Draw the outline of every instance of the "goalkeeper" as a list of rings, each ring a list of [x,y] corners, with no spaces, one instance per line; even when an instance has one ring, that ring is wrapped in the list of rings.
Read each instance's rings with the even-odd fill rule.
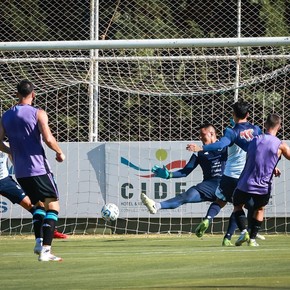
[[[209,201],[216,201],[215,191],[218,187],[224,170],[227,157],[227,148],[208,152],[206,151],[202,151],[197,154],[193,153],[190,159],[184,168],[170,173],[165,166],[161,167],[157,166],[157,165],[152,168],[152,172],[158,177],[166,179],[173,178],[180,178],[188,176],[199,164],[203,173],[203,181],[200,183],[191,187],[186,191],[170,199],[160,202],[156,202],[148,197],[143,193],[141,193],[141,199],[143,203],[148,209],[150,213],[154,214],[159,210],[170,209],[174,209],[186,203],[197,203]],[[200,139],[205,145],[214,143],[218,141],[215,127],[211,124],[204,124],[199,129],[200,135]],[[213,217],[219,213],[221,207],[218,200],[208,213]],[[191,149],[187,145],[187,150]]]

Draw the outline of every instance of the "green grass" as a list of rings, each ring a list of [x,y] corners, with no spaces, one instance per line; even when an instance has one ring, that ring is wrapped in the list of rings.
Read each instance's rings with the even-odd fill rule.
[[[37,256],[32,253],[34,242],[31,236],[0,237],[0,262],[1,272],[0,289],[143,289],[253,289],[290,289],[290,237],[281,235],[266,236],[266,241],[259,241],[260,247],[251,248],[246,245],[239,247],[226,248],[221,246],[222,236],[206,236],[201,240],[192,235],[158,235],[150,236],[112,235],[110,236],[72,236],[66,240],[54,240],[53,248],[55,254],[63,257],[64,262],[37,262]]]

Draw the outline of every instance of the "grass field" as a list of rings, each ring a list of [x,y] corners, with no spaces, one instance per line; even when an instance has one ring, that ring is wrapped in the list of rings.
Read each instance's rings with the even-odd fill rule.
[[[201,239],[188,235],[161,235],[147,236],[121,235],[97,236],[72,236],[66,240],[54,240],[54,253],[64,258],[63,262],[37,262],[37,256],[32,253],[34,242],[32,236],[26,236],[0,237],[0,260],[1,274],[0,289],[115,289],[241,289],[290,289],[290,237],[283,235],[266,236],[266,241],[259,241],[260,247],[251,247],[246,246],[226,248],[221,246],[222,236],[215,236],[209,235]]]

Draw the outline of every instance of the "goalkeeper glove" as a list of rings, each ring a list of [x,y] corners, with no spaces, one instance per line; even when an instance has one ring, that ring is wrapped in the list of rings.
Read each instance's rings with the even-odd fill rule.
[[[155,165],[152,169],[151,171],[155,174],[155,177],[159,177],[161,178],[168,179],[172,177],[172,173],[168,171],[166,167],[165,166],[161,167],[157,165]]]

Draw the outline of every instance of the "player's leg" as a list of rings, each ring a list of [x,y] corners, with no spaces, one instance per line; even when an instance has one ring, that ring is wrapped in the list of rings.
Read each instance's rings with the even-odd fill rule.
[[[216,201],[211,203],[209,207],[205,217],[203,221],[199,224],[195,230],[195,233],[197,237],[201,238],[209,226],[212,222],[215,217],[216,216],[218,215],[220,211],[226,204],[226,202],[218,199]]]
[[[24,191],[28,193],[27,198],[24,198],[20,204],[22,206],[28,210],[32,215],[33,228],[35,237],[35,243],[34,250],[33,250],[35,254],[39,254],[42,248],[42,239],[43,241],[42,227],[45,214],[46,214],[43,203],[39,202],[38,192],[31,183],[29,179],[30,178],[17,178],[18,181]]]
[[[57,224],[58,218],[59,208],[60,210],[58,198],[59,194],[57,188],[57,186],[55,182],[52,174],[48,174],[44,176],[38,176],[36,179],[38,186],[44,196],[44,202],[46,213],[43,224],[43,247],[38,259],[40,261],[62,261],[62,258],[55,256],[51,253],[51,249],[55,228]]]
[[[248,244],[250,246],[259,246],[259,245],[256,241],[256,237],[261,227],[263,221],[264,215],[264,208],[268,203],[270,197],[270,193],[266,195],[252,195],[254,203],[253,207],[255,211],[251,220],[250,236],[250,240]]]
[[[46,215],[44,219],[43,230],[43,245],[41,253],[39,257],[39,261],[60,261],[63,259],[62,258],[55,256],[51,253],[51,248],[55,229],[58,219],[59,208],[59,204],[58,199],[54,198],[45,198],[45,202],[44,202],[46,210]]]
[[[34,253],[39,254],[41,250],[42,244],[42,227],[43,217],[45,214],[45,212],[39,215],[39,210],[35,207],[31,201],[31,199],[26,195],[24,191],[15,180],[11,179],[13,178],[9,176],[8,177],[1,180],[2,190],[3,195],[7,197],[11,202],[16,203],[17,203],[32,214],[33,218],[33,226],[35,237],[35,242]],[[41,221],[38,225],[38,216]]]
[[[195,232],[196,236],[200,238],[201,237],[202,237],[208,228],[213,219],[220,211],[226,204],[226,202],[218,198],[217,197],[216,192],[219,191],[218,186],[219,188],[220,180],[218,179],[215,179],[211,180],[207,180],[200,183],[196,186],[196,188],[200,193],[202,197],[202,201],[212,201],[211,205],[209,207],[206,215],[203,221],[196,227]]]
[[[259,220],[259,217],[263,216],[264,209],[263,207],[254,211],[254,215],[251,220],[251,227],[249,228],[250,234],[250,239],[248,243],[249,246],[259,246],[259,245],[256,241],[256,237],[261,227],[262,223],[263,222]]]
[[[238,178],[234,178],[229,176],[223,175],[220,185],[220,192],[216,192],[218,193],[216,194],[219,198],[228,202],[231,203],[233,202],[233,194],[238,182]],[[231,216],[230,216],[228,225],[227,230],[222,242],[222,246],[233,246],[231,239],[234,233],[237,228],[237,226],[234,213],[232,212]]]
[[[206,200],[204,198],[202,194],[197,190],[196,186],[192,186],[192,187],[188,189],[188,190],[180,194],[179,194],[172,198],[164,201],[160,202],[160,209],[174,209],[184,204],[191,203],[198,203]]]
[[[247,208],[248,214],[247,212],[248,224],[248,230],[249,232],[252,226],[252,218],[254,215],[253,200],[251,200],[250,203],[245,205],[246,210]],[[265,237],[259,233],[257,233],[256,238],[256,239],[265,240]]]
[[[233,246],[231,239],[234,233],[237,228],[237,225],[234,212],[232,212],[231,217],[230,215],[227,231],[223,239],[222,246]]]
[[[39,255],[41,251],[42,247],[43,239],[43,233],[42,228],[44,220],[46,213],[44,206],[42,203],[38,203],[34,210],[32,214],[33,216],[33,225],[35,236],[36,243],[34,249],[34,253]]]
[[[251,197],[251,195],[238,189],[236,189],[233,196],[234,209],[234,213],[237,224],[241,232],[241,234],[235,244],[237,246],[241,246],[244,242],[249,241],[249,234],[247,230],[247,218],[243,209],[244,204],[246,204]]]
[[[160,202],[156,202],[148,197],[143,193],[141,193],[141,199],[143,203],[148,209],[150,213],[155,214],[158,210],[163,209],[174,209],[186,203],[196,203],[204,201],[204,200],[201,194],[197,191],[195,186],[193,186],[186,191],[182,193],[177,195],[174,197],[164,201]]]
[[[26,188],[30,188],[29,196],[31,197],[32,202],[36,200],[44,201],[45,213],[42,229],[43,235],[43,244],[41,252],[38,259],[40,261],[61,261],[62,259],[51,254],[51,246],[55,227],[58,220],[59,205],[58,198],[58,192],[57,187],[52,174],[45,174],[47,175],[36,176],[24,178],[24,183],[23,180],[21,181],[25,184]]]

